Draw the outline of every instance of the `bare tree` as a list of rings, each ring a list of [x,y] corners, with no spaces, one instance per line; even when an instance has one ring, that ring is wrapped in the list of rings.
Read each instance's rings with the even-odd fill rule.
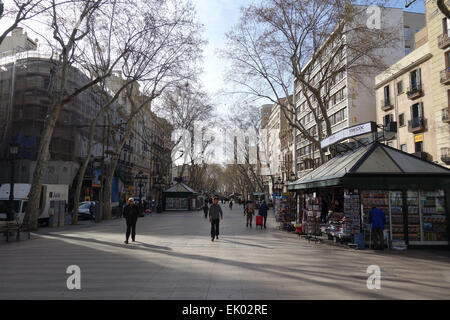
[[[370,74],[374,74],[387,67],[383,59],[389,53],[388,49],[397,46],[399,37],[398,29],[384,24],[380,29],[367,27],[366,7],[354,5],[357,1],[313,0],[269,0],[243,8],[240,23],[227,34],[228,44],[227,49],[223,51],[223,55],[230,60],[232,65],[227,78],[238,88],[234,92],[248,97],[266,99],[280,105],[282,111],[291,125],[300,132],[301,136],[311,142],[320,152],[322,162],[326,161],[324,154],[320,147],[320,141],[331,133],[332,124],[328,112],[332,86],[335,79],[345,72],[348,76],[356,81],[361,81]],[[311,132],[297,116],[298,110],[295,104],[302,95],[306,99],[304,108],[310,111],[317,128]],[[281,100],[294,94],[294,100]],[[360,2],[367,5],[375,3],[370,1]],[[296,91],[292,90],[293,83]],[[382,7],[383,3],[377,2]]]
[[[200,57],[201,47],[204,42],[201,38],[201,27],[195,20],[195,12],[190,2],[170,1],[156,1],[141,3],[130,9],[130,18],[138,25],[153,25],[152,31],[147,33],[140,39],[140,47],[129,55],[138,57],[129,61],[147,61],[145,75],[139,79],[139,86],[134,84],[129,86],[125,89],[125,107],[121,112],[125,126],[124,133],[112,141],[113,148],[116,156],[112,158],[108,170],[105,174],[104,185],[110,187],[118,159],[124,145],[131,135],[135,118],[143,108],[153,109],[160,97],[167,91],[173,90],[181,84],[196,77],[198,72],[196,64]],[[104,194],[103,219],[109,219],[111,215],[111,189],[106,187]],[[129,64],[128,59],[122,68],[125,82],[130,78],[133,65]],[[131,13],[141,11],[139,20]]]
[[[35,18],[51,8],[53,4],[46,0],[12,0],[7,3],[3,9],[3,14],[0,14],[0,23],[7,28],[0,35],[0,45],[7,35],[13,30],[19,26],[19,24]]]
[[[99,84],[95,86],[96,94],[101,101],[95,117],[91,121],[89,129],[87,154],[80,168],[74,195],[74,208],[72,220],[72,224],[77,224],[78,212],[78,202],[80,197],[83,180],[89,163],[94,142],[94,135],[98,120],[117,110],[111,110],[111,106],[117,102],[127,88],[147,76],[153,61],[147,55],[140,55],[142,48],[142,40],[147,33],[154,32],[155,26],[150,24],[135,24],[136,14],[132,20],[128,13],[128,3],[113,1],[112,6],[102,9],[102,15],[91,21],[92,25],[83,51],[92,53],[79,58],[81,64],[91,66],[92,71],[96,73],[107,68],[111,62],[112,57],[125,51],[122,64],[117,67],[126,66],[127,79],[123,81],[117,81],[115,86],[110,85],[110,78],[103,79]],[[112,123],[108,128],[118,131],[117,123]],[[120,77],[122,71],[116,73]],[[105,186],[102,182],[102,191]]]

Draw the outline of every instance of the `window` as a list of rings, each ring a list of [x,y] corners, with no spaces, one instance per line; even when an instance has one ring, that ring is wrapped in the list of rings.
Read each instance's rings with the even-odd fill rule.
[[[404,113],[403,113],[399,115],[399,126],[401,127],[405,125],[405,120]]]
[[[388,127],[390,122],[394,121],[393,120],[393,114],[387,114],[389,115],[385,115],[383,118],[383,123],[385,127]]]
[[[423,116],[423,105],[420,101],[420,103],[417,103],[411,106],[411,119],[422,118]]]
[[[402,150],[400,151],[407,152],[407,145],[405,144],[401,144],[400,148]]]
[[[423,150],[423,141],[418,141],[420,142],[415,142],[415,152],[422,152]]]
[[[445,61],[444,60],[445,64],[446,70],[449,71],[450,63],[450,50],[444,53]]]
[[[397,94],[399,94],[403,93],[403,85],[402,81],[401,81],[397,83]]]
[[[416,89],[420,87],[421,81],[421,69],[419,68],[411,72],[410,73],[410,89]]]
[[[410,37],[410,28],[409,26],[405,26],[404,29],[404,36],[405,40],[408,40]]]
[[[445,36],[449,36],[450,34],[450,23],[446,17],[445,16],[442,20],[443,31],[443,35]]]
[[[393,143],[394,142],[390,141],[388,143],[387,141],[387,146],[392,147],[393,147]]]
[[[411,49],[409,48],[405,48],[405,55],[408,55],[411,51]]]
[[[384,87],[384,106],[389,106],[390,104],[390,96],[389,85],[388,85]]]

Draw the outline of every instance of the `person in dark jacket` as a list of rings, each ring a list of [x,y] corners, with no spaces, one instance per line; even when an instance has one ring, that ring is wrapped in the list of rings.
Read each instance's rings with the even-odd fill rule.
[[[135,204],[133,198],[129,198],[127,206],[125,206],[124,210],[123,215],[126,220],[127,229],[126,232],[126,239],[124,243],[128,244],[128,240],[131,232],[131,237],[133,242],[135,242],[136,229],[136,225],[139,213],[139,209],[138,208]]]
[[[208,208],[208,204],[207,200],[206,200],[203,207],[205,219],[207,219],[209,207]]]
[[[91,202],[89,209],[90,216],[90,220],[92,221],[95,220],[95,210],[96,210],[95,206],[95,202]]]
[[[258,214],[263,217],[264,223],[264,228],[266,228],[267,215],[268,211],[268,207],[265,201],[263,201],[259,209],[259,210]]]
[[[220,219],[223,219],[223,213],[221,208],[219,204],[218,205],[219,198],[215,197],[212,204],[209,209],[209,220],[211,223],[211,241],[214,241],[214,239],[218,239]]]
[[[233,205],[233,201],[231,200],[230,199],[229,206],[230,210],[232,210]]]
[[[386,222],[386,217],[384,211],[376,207],[373,207],[369,215],[374,241],[374,249],[383,250],[384,248],[384,234],[383,234]]]

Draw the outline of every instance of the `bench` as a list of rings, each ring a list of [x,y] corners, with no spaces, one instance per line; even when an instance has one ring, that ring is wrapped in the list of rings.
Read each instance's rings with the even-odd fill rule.
[[[16,239],[20,241],[20,232],[25,231],[28,233],[28,239],[30,239],[30,230],[27,223],[26,225],[25,223],[20,224],[16,221],[12,220],[14,221],[0,221],[0,234],[5,232],[7,242],[9,241],[10,233],[11,232],[16,232]]]

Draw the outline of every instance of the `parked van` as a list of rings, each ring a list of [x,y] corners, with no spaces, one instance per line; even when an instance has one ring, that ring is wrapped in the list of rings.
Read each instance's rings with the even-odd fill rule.
[[[41,188],[39,207],[40,213],[38,223],[53,226],[60,226],[64,225],[65,215],[65,209],[68,199],[68,185],[56,184],[44,184]],[[21,224],[25,215],[29,192],[31,188],[31,184],[14,183],[14,211],[17,213],[15,217]],[[9,206],[10,184],[0,184],[0,219],[6,219]]]

